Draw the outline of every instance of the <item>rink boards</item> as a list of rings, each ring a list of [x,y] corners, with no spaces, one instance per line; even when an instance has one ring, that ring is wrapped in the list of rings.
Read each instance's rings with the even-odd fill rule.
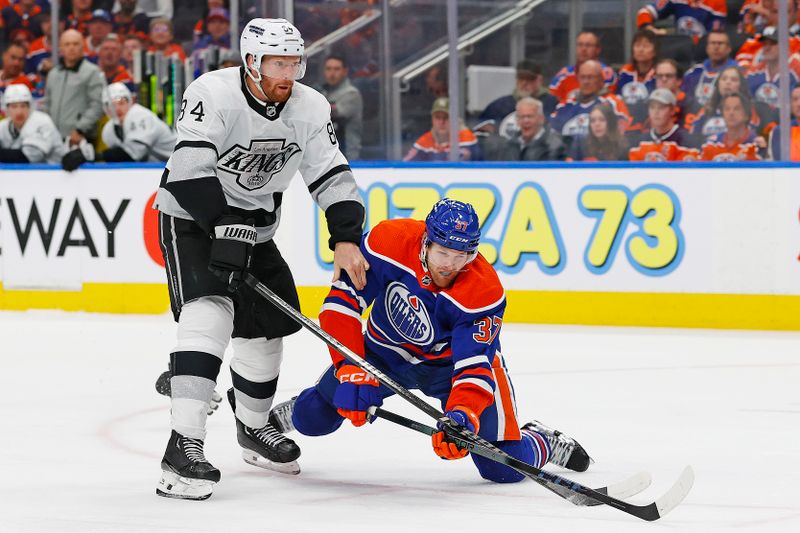
[[[508,293],[507,320],[516,322],[775,329],[800,329],[800,166],[783,164],[664,164],[416,165],[383,163],[354,165],[354,172],[366,206],[368,228],[383,219],[408,216],[422,218],[436,200],[444,195],[472,202],[481,218],[483,235],[481,252],[499,272]],[[155,213],[150,206],[163,169],[152,165],[100,165],[70,174],[49,166],[26,168],[0,165],[0,309],[46,308],[128,313],[162,313],[169,308]],[[332,254],[328,249],[324,216],[314,205],[299,176],[284,197],[277,243],[293,271],[305,313],[315,317],[332,274]]]

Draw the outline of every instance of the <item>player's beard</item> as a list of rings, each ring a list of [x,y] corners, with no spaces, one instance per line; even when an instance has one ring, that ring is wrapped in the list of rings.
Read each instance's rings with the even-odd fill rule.
[[[282,103],[287,101],[291,95],[294,82],[289,80],[272,80],[268,78],[264,78],[260,84],[263,91],[269,101],[275,103]]]

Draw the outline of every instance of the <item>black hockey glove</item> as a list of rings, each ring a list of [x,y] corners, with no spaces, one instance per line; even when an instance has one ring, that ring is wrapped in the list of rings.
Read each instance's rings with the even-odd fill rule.
[[[71,172],[77,169],[79,166],[87,161],[80,149],[74,149],[65,154],[62,159],[62,168],[67,171]]]
[[[214,226],[210,255],[209,270],[228,284],[228,291],[235,292],[243,280],[245,272],[249,268],[257,234],[252,220],[244,221],[241,217],[233,215],[224,215],[217,220]]]

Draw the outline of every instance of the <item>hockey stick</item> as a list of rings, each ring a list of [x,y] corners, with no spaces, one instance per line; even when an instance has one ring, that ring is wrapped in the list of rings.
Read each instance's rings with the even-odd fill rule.
[[[463,427],[454,423],[441,412],[412,393],[366,360],[361,358],[307,317],[293,308],[251,274],[245,273],[245,282],[258,293],[329,346],[337,351],[348,361],[371,374],[382,384],[396,394],[439,422],[448,434],[461,440],[467,449],[474,449],[477,444],[506,458],[508,466],[516,469],[529,468],[532,475],[531,479],[578,506],[595,505],[597,501],[647,521],[654,521],[665,515],[681,502],[690,490],[694,480],[694,475],[691,467],[687,466],[671,489],[659,499],[647,505],[640,506],[607,495],[558,475],[538,469],[507,454],[489,442]]]
[[[649,474],[642,472],[620,482],[593,490],[616,498],[627,498],[643,491],[651,484],[651,478]],[[371,416],[378,417],[423,434],[431,436],[437,432],[435,428],[378,407],[372,406],[367,410]],[[506,457],[481,446],[473,446],[457,437],[453,439],[458,446],[471,448],[471,452],[499,463],[509,465]],[[537,478],[533,465],[526,464],[526,468],[520,468],[515,470],[530,478]],[[594,501],[591,505],[601,505],[601,503]]]

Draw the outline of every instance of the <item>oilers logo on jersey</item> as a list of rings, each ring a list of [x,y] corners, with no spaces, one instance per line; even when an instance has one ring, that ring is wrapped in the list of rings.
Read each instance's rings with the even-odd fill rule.
[[[267,184],[275,174],[280,172],[291,158],[302,150],[294,141],[286,145],[286,139],[264,139],[260,140],[253,140],[247,148],[237,144],[233,146],[219,158],[217,167],[238,176],[236,180],[240,186],[249,191],[257,190]]]
[[[391,282],[386,292],[385,302],[387,314],[394,330],[408,341],[420,345],[426,345],[433,341],[434,333],[430,317],[427,310],[418,297],[412,294],[406,286],[398,282]]]
[[[637,81],[633,81],[626,84],[622,87],[621,94],[622,99],[626,104],[630,105],[646,101],[650,92],[646,84]]]

